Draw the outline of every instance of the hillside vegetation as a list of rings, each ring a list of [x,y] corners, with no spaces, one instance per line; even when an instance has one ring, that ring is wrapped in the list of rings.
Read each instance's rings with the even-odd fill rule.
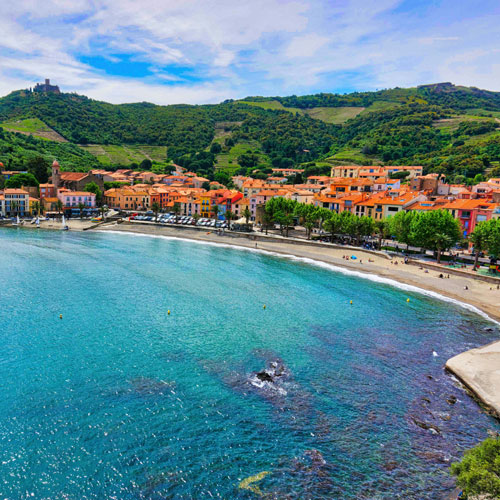
[[[272,97],[251,97],[238,101],[229,100],[217,105],[192,106],[188,105],[161,106],[145,103],[114,105],[74,94],[50,94],[16,91],[0,99],[0,122],[5,129],[46,138],[39,134],[52,132],[68,142],[67,149],[58,150],[56,146],[36,144],[38,149],[48,156],[61,152],[71,163],[69,168],[81,168],[85,159],[94,158],[87,164],[109,167],[139,163],[145,158],[164,166],[169,161],[183,164],[211,178],[217,170],[252,173],[255,169],[264,172],[270,168],[306,164],[308,168],[326,172],[330,164],[421,164],[428,171],[440,172],[451,176],[462,175],[473,178],[477,173],[497,173],[500,162],[500,93],[443,83],[406,89],[398,88],[373,92],[357,92],[345,95],[324,93],[304,96]],[[13,139],[19,152],[25,147],[18,134],[6,136]],[[21,158],[33,150],[33,143],[27,144]]]

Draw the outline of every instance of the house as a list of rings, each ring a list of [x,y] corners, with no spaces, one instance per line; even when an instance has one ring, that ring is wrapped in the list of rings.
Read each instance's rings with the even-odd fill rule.
[[[82,191],[71,191],[63,189],[59,189],[57,197],[62,203],[64,208],[74,207],[78,208],[80,204],[82,204],[89,208],[96,208],[96,196],[94,193]]]
[[[3,216],[13,216],[17,215],[22,216],[29,215],[29,193],[22,189],[18,189],[6,188],[3,193],[4,198],[3,207]]]
[[[39,185],[39,191],[40,197],[41,199],[46,198],[51,198],[56,197],[57,194],[55,188],[54,184],[48,183],[44,183]]]
[[[460,221],[462,228],[464,237],[466,237],[473,232],[477,223],[491,219],[495,210],[498,206],[493,203],[489,203],[481,199],[458,199],[449,202],[442,207],[449,211],[454,217]]]

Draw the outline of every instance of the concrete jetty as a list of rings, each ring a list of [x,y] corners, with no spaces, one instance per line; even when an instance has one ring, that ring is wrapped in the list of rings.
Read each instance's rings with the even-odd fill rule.
[[[446,368],[455,375],[490,409],[500,418],[500,340],[485,346],[467,351],[456,356],[447,361]]]

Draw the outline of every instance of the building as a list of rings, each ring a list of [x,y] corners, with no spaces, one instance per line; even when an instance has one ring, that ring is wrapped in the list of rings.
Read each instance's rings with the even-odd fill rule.
[[[96,208],[96,196],[94,193],[81,191],[71,191],[63,189],[59,189],[57,197],[62,203],[64,208],[75,207],[73,208],[78,208],[81,203],[88,208]]]
[[[56,190],[54,184],[48,183],[44,183],[39,185],[39,191],[40,197],[41,199],[48,198],[53,198],[57,196]]]
[[[74,191],[84,191],[86,185],[91,182],[95,182],[101,191],[104,189],[104,176],[102,173],[82,172],[61,172],[59,163],[55,160],[52,165],[52,183],[56,191],[62,188],[68,189]],[[93,172],[99,172],[98,170]]]
[[[17,216],[15,215],[24,216],[29,215],[29,194],[27,191],[20,189],[5,189],[3,194],[4,198],[3,207],[3,216]]]
[[[58,86],[56,85],[51,85],[50,83],[50,79],[45,79],[45,83],[37,83],[33,89],[34,92],[42,92],[60,94],[60,90]]]

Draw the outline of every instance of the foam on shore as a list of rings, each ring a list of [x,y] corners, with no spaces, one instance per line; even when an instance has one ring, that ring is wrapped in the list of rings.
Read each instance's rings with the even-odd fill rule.
[[[171,240],[177,240],[190,243],[241,250],[272,256],[284,258],[297,262],[301,262],[318,267],[343,274],[369,280],[373,282],[384,284],[397,288],[401,290],[413,292],[456,305],[476,314],[500,326],[500,322],[492,318],[486,313],[480,309],[472,305],[430,290],[396,281],[396,280],[371,273],[357,271],[339,266],[319,260],[315,260],[307,257],[300,257],[296,255],[237,245],[219,242],[214,242],[188,238],[166,235],[160,235],[118,230],[98,230],[93,232],[119,234],[126,234],[141,237],[157,238]]]

